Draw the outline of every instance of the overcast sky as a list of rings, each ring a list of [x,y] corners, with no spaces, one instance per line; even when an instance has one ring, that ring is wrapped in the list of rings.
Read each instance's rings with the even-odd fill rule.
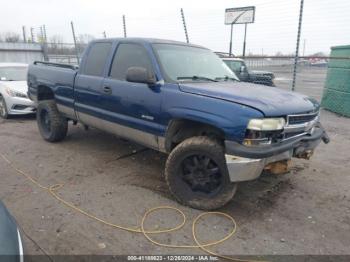
[[[128,36],[162,38],[185,41],[185,37],[180,14],[180,7],[184,9],[189,34],[190,42],[206,46],[216,51],[228,51],[230,30],[230,26],[224,25],[224,8],[256,5],[256,15],[255,24],[248,24],[247,45],[247,52],[270,54],[274,54],[279,51],[292,54],[295,50],[300,0],[218,0],[214,1],[176,0],[171,1],[165,0],[61,0],[0,0],[0,32],[13,31],[21,33],[22,24],[26,26],[29,35],[29,28],[34,26],[37,30],[42,24],[46,25],[48,38],[54,35],[62,35],[65,42],[73,42],[70,26],[70,21],[74,22],[77,35],[82,34],[90,34],[97,38],[102,37],[102,32],[106,31],[107,37],[118,37],[123,36],[122,15],[126,15],[127,32]],[[305,39],[305,55],[320,51],[329,52],[331,45],[350,45],[350,0],[305,0],[303,26],[301,40],[301,51],[302,55]],[[233,34],[234,52],[239,55],[242,51],[244,25],[235,25]]]

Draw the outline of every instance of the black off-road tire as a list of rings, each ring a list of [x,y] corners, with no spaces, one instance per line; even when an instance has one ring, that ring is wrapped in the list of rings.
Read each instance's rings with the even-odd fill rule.
[[[68,123],[67,119],[62,116],[59,112],[57,108],[56,104],[54,100],[44,100],[39,102],[37,109],[37,122],[39,130],[42,136],[46,141],[53,142],[57,142],[63,140],[66,136],[68,128]]]
[[[203,136],[188,138],[175,147],[167,159],[165,170],[165,177],[170,191],[181,204],[189,206],[196,209],[205,210],[215,210],[227,204],[233,197],[237,189],[237,183],[231,183],[228,172],[224,155],[224,147],[217,141],[215,139]],[[222,184],[212,193],[197,192],[199,190],[193,190],[191,185],[183,179],[184,169],[184,164],[187,158],[198,155],[208,157],[219,169],[221,173]]]
[[[8,117],[8,113],[6,104],[5,100],[1,94],[0,97],[0,102],[2,103],[3,107],[1,111],[0,112],[0,118],[7,119]]]

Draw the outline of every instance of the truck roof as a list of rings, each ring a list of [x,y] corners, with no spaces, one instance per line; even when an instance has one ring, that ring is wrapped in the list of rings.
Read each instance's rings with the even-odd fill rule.
[[[205,49],[209,49],[208,48],[198,45],[195,44],[178,41],[172,40],[162,39],[152,38],[132,37],[123,38],[125,37],[121,38],[108,38],[96,39],[90,42],[108,42],[112,41],[131,42],[145,43],[156,44],[170,44],[187,46],[196,47]]]
[[[229,57],[231,58],[227,57],[223,57],[222,60],[235,61],[245,61],[243,59],[239,58],[235,58]]]

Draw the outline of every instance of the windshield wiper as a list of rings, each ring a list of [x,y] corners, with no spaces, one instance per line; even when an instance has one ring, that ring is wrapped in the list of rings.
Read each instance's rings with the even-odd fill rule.
[[[199,76],[195,75],[193,76],[189,76],[177,77],[177,80],[195,80],[193,81],[198,80],[202,80],[214,82],[218,82],[218,80],[202,76]]]
[[[226,75],[223,77],[216,77],[215,80],[222,80],[226,81],[230,80],[235,81],[240,81],[235,78],[231,77],[230,77]]]

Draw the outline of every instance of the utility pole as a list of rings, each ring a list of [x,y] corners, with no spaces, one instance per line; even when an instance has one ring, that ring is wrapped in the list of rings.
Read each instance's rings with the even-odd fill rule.
[[[80,60],[79,58],[79,54],[77,44],[75,32],[74,28],[73,21],[71,21],[71,28],[74,42],[76,55],[77,60],[77,64],[79,64]]]
[[[125,39],[127,36],[126,25],[126,21],[125,16],[124,14],[122,18],[123,22],[123,27],[124,35]]]
[[[296,90],[295,89],[296,81],[296,73],[299,56],[300,34],[301,35],[302,22],[303,10],[304,0],[300,0],[300,5],[299,20],[297,38],[296,49],[294,61],[293,81],[292,84],[292,91]]]
[[[189,43],[189,39],[187,29],[185,18],[184,13],[182,8],[179,10],[181,11],[181,15],[184,28],[185,36],[186,38],[186,42]]]
[[[34,43],[35,41],[34,32],[34,28],[32,27],[30,28],[31,38],[31,42]]]
[[[246,48],[246,42],[247,28],[247,23],[245,23],[245,31],[244,36],[243,51],[243,58],[245,58]]]
[[[23,40],[25,42],[27,42],[26,33],[25,26],[22,26]]]

